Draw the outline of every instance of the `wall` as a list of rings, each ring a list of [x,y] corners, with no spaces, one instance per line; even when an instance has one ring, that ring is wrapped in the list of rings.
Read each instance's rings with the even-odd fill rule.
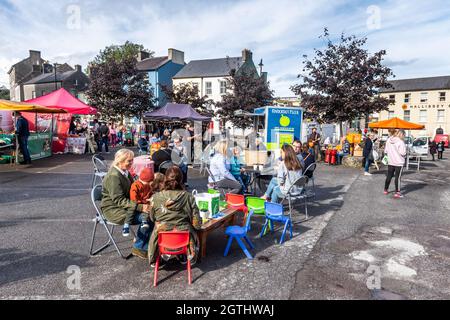
[[[168,62],[160,68],[158,70],[158,78],[156,83],[159,85],[153,86],[157,92],[158,100],[158,106],[163,107],[168,102],[166,97],[162,90],[161,85],[172,86],[172,77],[182,69],[185,65],[177,64],[172,62]]]
[[[394,112],[393,117],[398,117],[404,120],[404,111],[401,107],[405,104],[407,105],[406,110],[410,110],[410,122],[419,123],[425,125],[425,130],[417,131],[412,133],[413,136],[425,135],[432,137],[435,135],[436,129],[440,127],[444,129],[444,133],[449,134],[450,132],[450,89],[446,90],[427,90],[415,92],[406,92],[386,93],[380,94],[383,97],[389,98],[390,95],[395,95],[395,104],[389,106],[389,110]],[[427,110],[427,122],[420,122],[420,110]],[[421,92],[428,92],[428,100],[425,104],[420,102],[421,96]],[[388,111],[383,111],[379,113],[379,120],[388,120]],[[438,110],[444,110],[444,120],[441,122],[437,122]],[[446,100],[442,102],[439,99],[439,92],[446,92]],[[409,104],[404,102],[405,93],[410,93],[411,95]]]
[[[34,90],[36,93],[36,98],[42,96],[42,92],[45,91],[45,94],[48,94],[54,91],[55,91],[55,83],[46,83],[42,84],[34,84],[24,85],[24,100],[29,100],[33,98],[32,93]],[[61,89],[61,82],[57,82],[57,89]]]

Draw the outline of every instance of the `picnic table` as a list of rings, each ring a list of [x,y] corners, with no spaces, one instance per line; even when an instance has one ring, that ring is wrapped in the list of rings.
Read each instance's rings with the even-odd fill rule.
[[[223,226],[224,227],[231,225],[236,225],[236,213],[240,211],[232,208],[228,208],[223,210],[222,209],[223,216],[219,218],[214,219],[210,219],[209,221],[202,225],[200,230],[197,230],[197,234],[199,238],[200,244],[200,252],[199,257],[202,258],[206,256],[207,236],[213,231]]]

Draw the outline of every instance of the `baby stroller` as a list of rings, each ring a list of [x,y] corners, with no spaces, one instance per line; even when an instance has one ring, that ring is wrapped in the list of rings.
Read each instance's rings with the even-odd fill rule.
[[[139,155],[144,155],[149,153],[149,146],[148,142],[145,138],[141,138],[138,140],[138,144],[139,152],[138,150]]]

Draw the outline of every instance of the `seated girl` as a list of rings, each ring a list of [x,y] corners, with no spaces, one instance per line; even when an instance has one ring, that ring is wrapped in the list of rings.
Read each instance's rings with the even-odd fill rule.
[[[234,147],[236,148],[233,148],[233,155],[230,160],[230,172],[241,185],[243,193],[247,193],[247,187],[250,181],[250,178],[248,174],[245,174],[244,164],[241,162],[240,155],[240,151],[238,147]]]

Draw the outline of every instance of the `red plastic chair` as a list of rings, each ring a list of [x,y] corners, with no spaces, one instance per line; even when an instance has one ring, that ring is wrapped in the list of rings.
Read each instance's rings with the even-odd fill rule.
[[[189,238],[190,236],[188,231],[170,231],[168,232],[160,232],[158,235],[158,239],[159,253],[156,262],[154,276],[154,286],[157,287],[157,278],[160,259],[162,254],[173,255],[188,254]],[[191,264],[189,259],[187,259],[188,281],[190,285],[192,281],[191,276]]]
[[[225,198],[228,205],[228,208],[231,208],[230,207],[243,212],[246,213],[248,213],[248,209],[245,203],[245,199],[244,195],[232,194],[226,194],[226,198]]]

